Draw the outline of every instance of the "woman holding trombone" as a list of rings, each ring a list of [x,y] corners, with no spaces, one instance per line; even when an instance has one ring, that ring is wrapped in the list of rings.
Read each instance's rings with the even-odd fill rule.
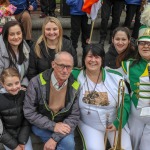
[[[136,56],[136,59],[123,62],[122,67],[125,73],[126,73],[127,81],[129,82],[131,90],[131,113],[129,117],[129,124],[132,146],[133,146],[133,150],[149,150],[150,134],[150,24],[149,20],[150,16],[149,10],[150,12],[150,4],[149,6],[147,5],[141,16],[141,23],[146,25],[142,25],[139,30],[138,45],[138,52]],[[135,130],[135,126],[137,130]]]
[[[77,69],[72,72],[74,76],[80,83],[79,104],[81,115],[80,121],[78,126],[82,136],[85,144],[83,149],[92,150],[105,150],[105,146],[104,141],[105,132],[108,131],[108,139],[112,147],[113,147],[115,132],[118,128],[119,123],[116,115],[116,108],[118,104],[118,86],[120,79],[123,79],[122,75],[118,72],[114,70],[107,68],[103,69],[104,54],[105,54],[102,46],[98,44],[91,44],[86,47],[84,61],[84,70],[77,70]],[[130,98],[126,88],[125,90],[124,103],[123,109],[124,113],[123,114],[122,145],[123,149],[128,150],[132,150],[131,145],[128,126],[127,127],[127,122],[130,109]],[[122,102],[120,100],[119,104]],[[118,113],[119,115],[119,110]]]

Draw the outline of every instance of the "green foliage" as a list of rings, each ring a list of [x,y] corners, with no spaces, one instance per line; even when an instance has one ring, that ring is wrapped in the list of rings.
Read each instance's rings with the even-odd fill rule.
[[[60,3],[60,0],[56,0],[56,3]]]

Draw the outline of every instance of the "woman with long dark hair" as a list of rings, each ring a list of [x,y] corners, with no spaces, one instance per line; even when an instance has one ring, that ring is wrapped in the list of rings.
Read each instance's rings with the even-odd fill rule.
[[[131,37],[129,29],[125,27],[118,27],[113,31],[112,38],[112,44],[110,46],[108,51],[105,56],[105,66],[107,66],[114,69],[119,68],[121,65],[121,61],[126,60],[130,58],[132,58],[134,57],[136,52],[136,48],[134,47],[136,47],[131,41]]]
[[[16,68],[19,72],[21,76],[21,83],[22,87],[26,87],[28,84],[28,80],[26,77],[29,61],[29,55],[30,49],[26,42],[24,40],[24,36],[23,29],[19,22],[15,21],[10,21],[5,24],[3,28],[2,34],[0,37],[0,75],[4,68],[12,67]]]

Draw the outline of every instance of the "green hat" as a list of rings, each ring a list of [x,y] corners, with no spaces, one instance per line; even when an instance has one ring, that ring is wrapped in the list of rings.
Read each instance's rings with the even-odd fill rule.
[[[144,9],[141,14],[141,20],[140,21],[142,25],[139,30],[138,42],[139,41],[150,41],[150,6],[148,3],[144,8]]]
[[[148,27],[145,25],[144,25],[140,27],[139,32],[138,41],[150,41],[150,27]]]

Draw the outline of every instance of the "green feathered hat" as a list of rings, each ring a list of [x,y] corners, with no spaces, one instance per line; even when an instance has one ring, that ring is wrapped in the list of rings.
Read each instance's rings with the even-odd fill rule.
[[[142,26],[140,27],[139,32],[138,41],[150,41],[150,4],[147,4],[144,9],[142,13],[141,14],[141,22]]]

